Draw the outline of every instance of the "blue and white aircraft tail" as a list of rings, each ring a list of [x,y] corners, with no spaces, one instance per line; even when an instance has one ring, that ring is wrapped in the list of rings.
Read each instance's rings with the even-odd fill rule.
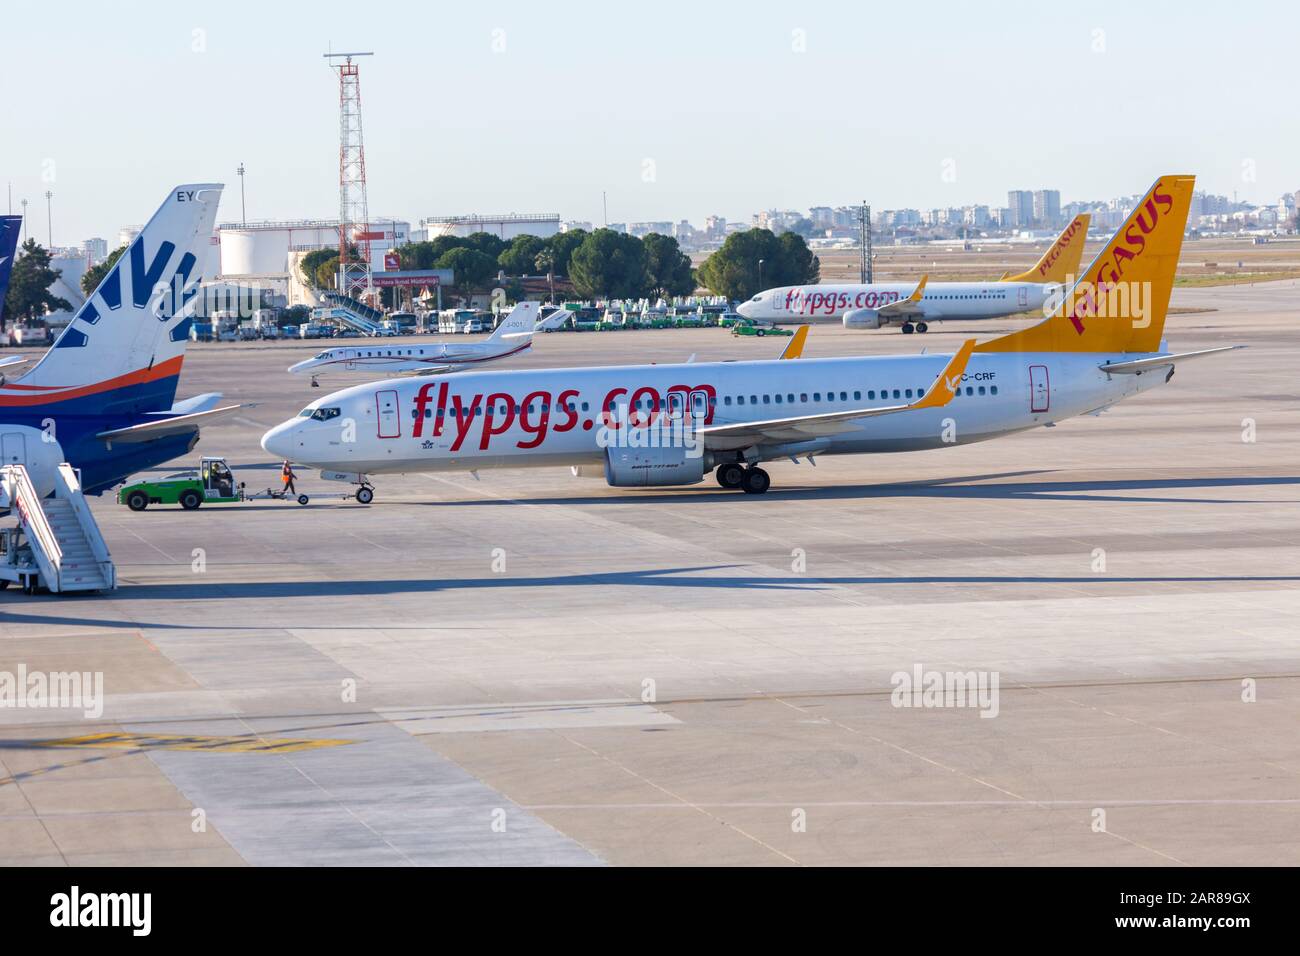
[[[167,461],[193,448],[201,424],[238,407],[213,408],[220,395],[203,395],[176,405],[175,398],[194,307],[222,191],[221,183],[177,186],[37,364],[18,380],[0,384],[0,464],[25,463],[38,491],[51,486],[59,462],[66,461],[82,471],[82,487],[89,493],[101,493],[135,472]]]
[[[4,313],[4,302],[21,231],[22,217],[17,215],[0,216],[0,318]]]

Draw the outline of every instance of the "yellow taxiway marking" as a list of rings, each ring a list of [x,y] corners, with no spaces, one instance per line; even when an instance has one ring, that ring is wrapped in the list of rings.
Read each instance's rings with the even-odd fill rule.
[[[348,739],[326,739],[282,738],[251,736],[198,736],[190,735],[113,733],[109,732],[33,742],[33,746],[57,748],[121,748],[155,750],[205,751],[227,753],[290,753],[326,747],[345,745],[356,742]]]

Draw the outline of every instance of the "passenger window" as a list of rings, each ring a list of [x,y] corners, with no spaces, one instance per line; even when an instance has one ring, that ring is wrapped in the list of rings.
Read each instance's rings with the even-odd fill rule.
[[[726,396],[724,399],[724,405],[729,406],[732,404],[732,400],[730,396]]]
[[[742,395],[737,397],[737,405],[745,405],[745,397]]]
[[[776,403],[779,403],[778,404],[782,402],[782,397],[779,393],[775,397]]]
[[[979,386],[978,389],[978,393],[979,395],[983,395],[987,392],[984,386]]]
[[[861,391],[854,391],[853,396],[855,401],[861,401]]]
[[[998,395],[998,389],[996,385],[992,385],[994,386],[990,386],[990,391],[991,395]]]

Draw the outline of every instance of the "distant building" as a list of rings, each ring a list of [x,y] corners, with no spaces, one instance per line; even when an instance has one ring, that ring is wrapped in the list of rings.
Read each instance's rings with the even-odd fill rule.
[[[425,230],[429,240],[445,235],[465,238],[474,233],[485,232],[510,241],[520,235],[531,235],[543,238],[555,235],[561,231],[559,214],[518,215],[514,214],[500,215],[435,216],[420,220],[420,227]]]
[[[143,228],[143,225],[127,225],[120,229],[118,235],[117,247],[128,246],[133,242]]]
[[[1033,193],[1032,202],[1032,212],[1034,223],[1038,225],[1053,227],[1059,223],[1061,210],[1060,195],[1059,190],[1038,190]]]
[[[1019,228],[1031,225],[1034,219],[1033,200],[1033,193],[1027,190],[1010,190],[1008,194],[1008,208],[1010,221],[1003,224],[1004,228]]]
[[[82,246],[84,254],[89,261],[91,266],[106,259],[109,251],[107,240],[100,238],[92,238],[84,241]]]

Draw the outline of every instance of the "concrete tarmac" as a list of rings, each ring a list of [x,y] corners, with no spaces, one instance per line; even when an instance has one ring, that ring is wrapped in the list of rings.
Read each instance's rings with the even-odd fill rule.
[[[1289,282],[1176,290],[1175,306],[1165,332],[1174,351],[1243,343],[1248,349],[1180,366],[1173,382],[1102,414],[977,445],[917,453],[770,464],[774,490],[758,498],[701,486],[645,491],[613,489],[562,468],[379,478],[373,506],[327,498],[343,489],[300,471],[310,506],[273,502],[131,513],[108,497],[91,501],[118,566],[121,588],[95,597],[0,595],[0,672],[102,671],[104,714],[0,706],[0,863],[47,864],[1300,864],[1300,386],[1300,284]],[[214,390],[257,406],[208,430],[186,464],[221,453],[251,490],[278,483],[278,468],[257,445],[262,432],[323,393],[283,371],[320,343],[192,345],[179,396]],[[706,329],[542,336],[521,363],[534,366],[776,356],[785,343]],[[987,338],[1024,320],[939,325],[923,337],[815,327],[805,356],[953,349],[969,334]],[[895,706],[896,674],[996,676],[996,706]]]

